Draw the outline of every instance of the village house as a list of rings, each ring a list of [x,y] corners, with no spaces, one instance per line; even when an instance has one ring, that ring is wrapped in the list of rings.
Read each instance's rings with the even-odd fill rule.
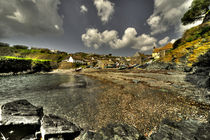
[[[136,52],[132,58],[131,56],[130,64],[132,65],[137,64],[142,65],[142,54],[140,52]]]
[[[165,57],[167,51],[171,50],[173,48],[173,44],[172,43],[168,43],[168,44],[160,48],[156,48],[154,47],[153,51],[152,56],[155,60],[159,59],[163,57]]]
[[[85,64],[87,63],[81,60],[75,59],[71,56],[70,55],[69,59],[65,60],[63,60],[67,62],[74,63]]]
[[[99,60],[98,59],[97,64],[96,66],[102,68],[102,69],[107,68],[107,67],[115,64],[112,60]]]

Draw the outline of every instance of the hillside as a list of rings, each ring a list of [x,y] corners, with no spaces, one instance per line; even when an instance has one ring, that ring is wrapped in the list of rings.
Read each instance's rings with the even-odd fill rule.
[[[21,58],[32,59],[48,60],[50,61],[59,62],[63,60],[68,58],[69,57],[68,53],[64,52],[56,51],[52,51],[48,49],[42,48],[33,48],[29,49],[27,46],[19,45],[11,46],[11,48],[8,44],[4,43],[0,43],[0,56],[9,56]]]
[[[208,22],[192,28],[186,31],[181,39],[177,40],[173,45],[173,49],[167,52],[165,57],[162,58],[158,61],[162,62],[167,63],[172,63],[178,65],[191,67],[202,61],[203,55],[205,56],[206,53],[210,51],[210,22]],[[205,61],[207,61],[206,58]]]

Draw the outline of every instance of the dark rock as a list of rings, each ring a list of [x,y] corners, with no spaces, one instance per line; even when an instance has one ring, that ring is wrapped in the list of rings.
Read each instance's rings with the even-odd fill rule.
[[[94,137],[96,133],[94,132],[89,131],[86,131],[82,132],[82,133],[80,137],[80,140],[94,140]]]
[[[133,83],[137,84],[141,82],[140,80],[135,79],[131,80],[133,81]]]
[[[205,124],[195,120],[183,120],[179,122],[175,122],[167,120],[164,120],[159,127],[157,131],[152,134],[148,140],[160,140],[164,139],[175,140],[189,140],[193,139],[198,140],[209,140],[210,138],[210,125],[207,123]]]
[[[150,70],[151,68],[152,70],[155,69],[162,69],[169,70],[176,69],[176,66],[174,64],[168,63],[158,62],[154,62],[150,64],[145,68]]]
[[[184,72],[191,72],[192,71],[192,67],[184,67]]]
[[[210,20],[210,12],[208,10],[208,12],[205,16],[203,20],[203,23],[209,22]]]
[[[12,102],[3,105],[1,108],[1,112],[0,117],[1,121],[0,128],[0,133],[6,138],[10,140],[19,140],[27,136],[35,134],[33,133],[37,131],[38,131],[40,127],[40,120],[42,116],[43,112],[43,109],[40,107],[36,107],[31,104],[26,100],[20,100]]]
[[[68,140],[72,140],[78,136],[79,136],[81,129],[74,124],[66,120],[56,116],[50,115],[48,116],[44,116],[41,121],[41,132],[42,138],[47,139],[47,140],[50,139],[63,140],[61,139]]]
[[[96,132],[92,132],[88,131],[84,133],[83,134],[80,139],[81,140],[141,140],[145,139],[144,136],[141,135],[137,129],[131,126],[124,124],[110,124],[106,127],[102,128]]]
[[[202,79],[201,78],[198,82],[198,84],[200,87],[209,88],[210,86],[210,77],[206,77]]]
[[[36,140],[35,135],[33,134],[31,135],[29,135],[21,139],[22,140]]]
[[[206,88],[210,88],[210,68],[208,67],[193,67],[192,72],[192,74],[188,74],[186,77],[186,81],[187,81],[199,87]]]
[[[26,100],[20,100],[16,101],[4,104],[1,108],[1,121],[0,119],[1,125],[20,125],[18,124],[25,125],[40,125],[40,121],[41,117],[43,114],[43,108],[41,107],[36,107],[34,106]]]

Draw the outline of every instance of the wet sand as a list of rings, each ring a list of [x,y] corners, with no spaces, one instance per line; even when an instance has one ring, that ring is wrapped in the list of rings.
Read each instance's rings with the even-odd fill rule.
[[[39,75],[21,75],[16,77],[12,76],[6,77],[2,77],[1,82],[5,87],[0,89],[1,96],[1,103],[5,103],[9,101],[20,99],[26,99],[36,106],[43,106],[45,114],[53,114],[64,118],[76,124],[82,128],[95,131],[111,123],[125,123],[136,127],[142,133],[146,136],[150,134],[152,130],[159,125],[162,120],[166,118],[177,121],[184,119],[196,119],[205,122],[207,117],[210,106],[201,102],[198,102],[189,96],[192,93],[196,91],[203,91],[185,81],[185,73],[182,73],[174,71],[163,71],[129,70],[120,71],[115,69],[95,70],[97,69],[85,69],[80,72],[74,72],[74,70],[57,70],[49,74]],[[85,83],[86,86],[82,88],[73,86],[73,82],[75,86],[81,86],[81,83]]]
[[[97,129],[110,123],[116,122],[121,123],[126,123],[132,125],[136,127],[143,133],[147,136],[154,128],[158,126],[163,119],[167,118],[171,120],[178,121],[182,119],[194,119],[205,122],[207,118],[210,106],[205,104],[199,103],[193,100],[182,94],[184,92],[188,93],[187,90],[200,90],[194,86],[184,80],[186,74],[182,73],[173,71],[157,71],[135,70],[127,70],[121,71],[114,69],[99,70],[91,69],[86,69],[79,73],[95,79],[99,80],[103,83],[102,86],[104,92],[100,93],[100,96],[97,97],[97,113],[92,115],[90,109],[90,115],[94,116],[95,122],[92,124],[90,124],[93,129]]]

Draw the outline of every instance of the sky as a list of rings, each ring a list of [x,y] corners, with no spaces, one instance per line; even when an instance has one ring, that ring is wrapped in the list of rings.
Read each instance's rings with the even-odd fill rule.
[[[183,26],[181,23],[181,18],[183,15],[190,7],[192,0],[0,0],[0,42],[5,42],[12,45],[17,44],[25,45],[34,47],[55,49],[71,53],[80,52],[84,52],[102,54],[111,54],[119,56],[132,56],[136,51],[148,54],[152,52],[153,47],[160,47],[170,42],[174,42],[176,39],[180,38],[185,30],[193,26],[200,24],[200,22],[193,23],[192,25]]]

